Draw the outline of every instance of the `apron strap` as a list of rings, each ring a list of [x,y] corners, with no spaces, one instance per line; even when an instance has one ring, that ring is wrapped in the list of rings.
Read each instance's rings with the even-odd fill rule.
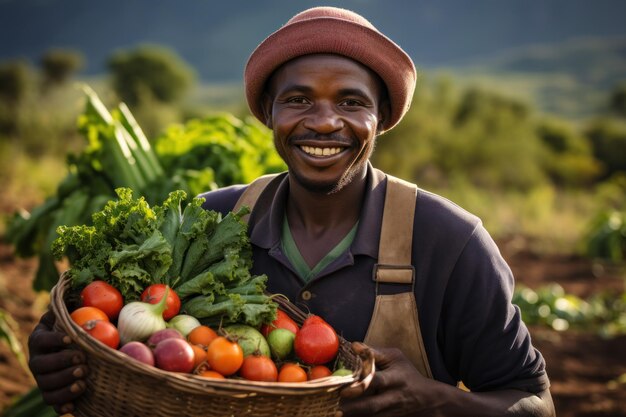
[[[414,285],[415,277],[415,270],[411,262],[414,217],[417,189],[415,185],[401,179],[388,175],[386,195],[384,205],[378,256],[378,262],[373,269],[373,279],[378,283],[393,283]]]
[[[251,183],[248,186],[244,191],[236,203],[232,211],[235,212],[243,206],[247,206],[250,210],[250,213],[242,216],[241,221],[248,222],[249,218],[260,195],[269,183],[280,174],[268,174],[257,178]]]
[[[411,262],[413,238],[413,228],[417,190],[415,185],[388,175],[386,193],[381,230],[378,262],[373,269],[373,279],[376,283],[376,299],[373,313],[364,342],[375,347],[397,347],[403,352],[421,374],[428,378],[433,378],[422,337],[417,306],[414,293],[415,279],[415,270]],[[395,284],[410,285],[411,290],[389,295],[378,294],[380,284]]]

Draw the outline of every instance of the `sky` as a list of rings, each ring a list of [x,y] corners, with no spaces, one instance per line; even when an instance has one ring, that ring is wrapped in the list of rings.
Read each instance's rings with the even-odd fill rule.
[[[257,44],[297,12],[316,5],[333,5],[357,11],[404,48],[420,67],[452,66],[472,62],[522,47],[563,42],[577,38],[626,36],[626,0],[348,0],[344,1],[242,0],[219,1],[199,0],[119,0],[98,1],[73,0],[0,0],[0,61],[21,57],[34,62],[47,50],[53,47],[79,49],[87,58],[86,73],[98,73],[106,69],[106,60],[114,51],[148,43],[168,46],[197,69],[202,79],[239,79],[246,59]]]

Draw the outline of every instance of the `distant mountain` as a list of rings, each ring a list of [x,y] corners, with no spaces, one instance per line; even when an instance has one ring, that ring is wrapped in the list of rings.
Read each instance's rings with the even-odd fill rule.
[[[118,0],[96,1],[74,0],[0,0],[0,61],[22,57],[36,64],[44,52],[53,47],[71,48],[83,52],[87,64],[81,75],[90,76],[105,73],[107,60],[114,51],[144,44],[157,44],[171,48],[193,67],[202,81],[209,83],[240,83],[246,59],[257,44],[299,11],[321,4],[343,7],[359,12],[407,51],[421,71],[430,73],[445,68],[461,80],[482,83],[539,103],[541,109],[578,118],[600,109],[608,90],[626,75],[626,0],[470,0],[326,0],[253,0],[208,1],[204,0]]]
[[[534,102],[541,110],[575,119],[586,117],[606,110],[608,95],[619,84],[626,81],[626,36],[614,38],[579,38],[560,43],[517,48],[488,58],[478,59],[450,69],[457,79],[462,79],[466,83],[480,83],[509,94],[513,94]]]

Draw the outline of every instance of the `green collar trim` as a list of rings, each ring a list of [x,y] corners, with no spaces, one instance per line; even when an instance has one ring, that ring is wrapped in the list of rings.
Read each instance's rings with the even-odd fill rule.
[[[306,282],[314,278],[325,268],[342,254],[346,250],[350,247],[355,237],[359,222],[357,221],[353,227],[339,243],[332,249],[311,269],[301,254],[293,237],[288,222],[287,217],[285,214],[282,227],[281,244],[283,252],[289,260],[299,276]]]

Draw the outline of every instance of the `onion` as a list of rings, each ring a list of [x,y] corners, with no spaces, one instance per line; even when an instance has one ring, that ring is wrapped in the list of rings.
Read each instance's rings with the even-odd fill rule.
[[[118,319],[118,328],[122,345],[132,341],[144,341],[155,332],[166,328],[166,323],[163,318],[162,314],[166,307],[167,296],[170,290],[167,286],[166,290],[160,301],[156,304],[152,304],[138,301],[130,303],[124,306],[120,312]]]
[[[201,323],[195,317],[188,315],[181,314],[174,317],[167,323],[167,327],[175,329],[182,333],[184,337],[187,337],[190,332],[195,328],[201,325]]]

